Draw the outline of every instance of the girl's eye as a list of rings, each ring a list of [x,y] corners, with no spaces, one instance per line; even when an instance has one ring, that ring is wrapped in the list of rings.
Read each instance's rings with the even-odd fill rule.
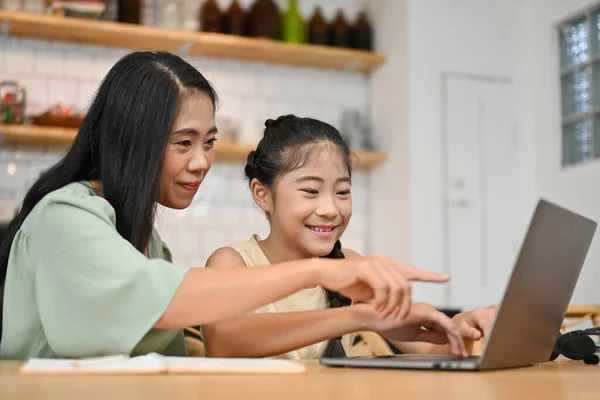
[[[215,138],[211,138],[213,139],[210,139],[205,143],[209,145],[214,145],[214,143],[219,139]]]
[[[351,193],[351,191],[349,190],[344,190],[337,193],[339,195],[350,195]]]
[[[192,145],[192,141],[190,140],[184,140],[177,143],[177,144],[182,146],[185,147],[190,147]]]
[[[306,193],[314,195],[318,194],[318,191],[314,189],[302,189],[300,190]]]

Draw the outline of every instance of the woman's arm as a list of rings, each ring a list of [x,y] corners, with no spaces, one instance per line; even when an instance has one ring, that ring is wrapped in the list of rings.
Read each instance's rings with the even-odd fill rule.
[[[413,280],[436,282],[444,282],[448,280],[447,276],[420,270],[397,263],[385,257],[366,257],[352,260],[312,259],[294,261],[253,269],[244,268],[210,269],[191,269],[186,275],[167,309],[155,324],[155,328],[165,329],[208,324],[238,316],[264,305],[285,297],[299,290],[316,286],[322,286],[357,300],[370,300],[383,317],[394,316],[401,319],[410,312],[410,293],[408,281]],[[233,249],[224,247],[213,254],[209,263],[224,265],[245,265]]]
[[[99,196],[84,196],[77,190],[59,191],[41,202],[32,221],[21,234],[27,242],[27,253],[38,261],[32,274],[39,313],[50,348],[61,357],[79,358],[107,354],[130,354],[152,327],[165,329],[208,324],[242,315],[246,312],[302,289],[320,285],[348,296],[378,304],[382,315],[394,315],[396,310],[411,304],[407,280],[416,279],[444,282],[447,277],[400,265],[386,258],[359,259],[355,261],[315,259],[299,261],[251,270],[246,268],[233,270],[185,269],[161,259],[149,259],[117,233],[114,221],[114,211],[108,202]],[[90,309],[95,323],[90,324]]]
[[[219,270],[200,268],[193,268],[188,271],[169,306],[153,327],[160,329],[168,329],[207,324],[239,315],[263,305],[277,300],[302,289],[317,285],[319,279],[319,265],[310,259],[303,262],[291,262],[275,267],[267,267],[255,270],[240,268]],[[241,265],[237,259],[234,264]]]

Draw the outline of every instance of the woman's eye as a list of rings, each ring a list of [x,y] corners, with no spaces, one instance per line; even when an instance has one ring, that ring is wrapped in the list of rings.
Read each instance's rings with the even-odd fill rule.
[[[300,190],[306,193],[314,195],[318,194],[318,191],[314,189],[302,189]]]
[[[184,147],[190,147],[192,145],[192,141],[190,140],[184,140],[177,143],[177,144]]]
[[[206,143],[206,144],[211,145],[212,145],[219,139],[215,138],[211,138],[213,139],[209,139]]]
[[[336,194],[341,195],[350,195],[351,193],[351,191],[349,190],[342,190],[344,191],[340,191]]]

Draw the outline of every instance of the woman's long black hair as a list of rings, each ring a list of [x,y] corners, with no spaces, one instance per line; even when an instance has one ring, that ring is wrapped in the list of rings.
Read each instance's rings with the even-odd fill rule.
[[[3,296],[11,246],[17,232],[31,211],[44,196],[72,182],[98,180],[102,182],[103,196],[115,210],[118,233],[143,253],[153,228],[160,175],[165,149],[180,107],[180,103],[195,92],[208,96],[215,107],[217,99],[214,89],[200,72],[177,55],[166,52],[137,51],[129,54],[120,59],[111,69],[100,85],[70,149],[57,163],[42,173],[26,194],[19,212],[9,225],[7,236],[0,246],[0,302]],[[0,313],[0,335],[2,317]]]

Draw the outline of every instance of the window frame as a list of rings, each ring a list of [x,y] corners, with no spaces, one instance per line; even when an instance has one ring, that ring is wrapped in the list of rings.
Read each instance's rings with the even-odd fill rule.
[[[600,157],[600,6],[596,4],[557,24],[556,29],[558,36],[558,61],[560,116],[560,139],[561,145],[560,160],[562,168],[586,164]],[[563,30],[581,21],[587,22],[587,38],[586,61],[564,66],[563,61],[565,46],[563,38]],[[566,92],[562,81],[569,76],[575,77],[576,71],[584,69],[588,75],[588,106],[585,111],[575,112],[565,115],[565,102]],[[586,123],[589,134],[588,145],[589,150],[587,158],[571,161],[566,159],[565,152],[567,129],[571,125],[582,121]]]

